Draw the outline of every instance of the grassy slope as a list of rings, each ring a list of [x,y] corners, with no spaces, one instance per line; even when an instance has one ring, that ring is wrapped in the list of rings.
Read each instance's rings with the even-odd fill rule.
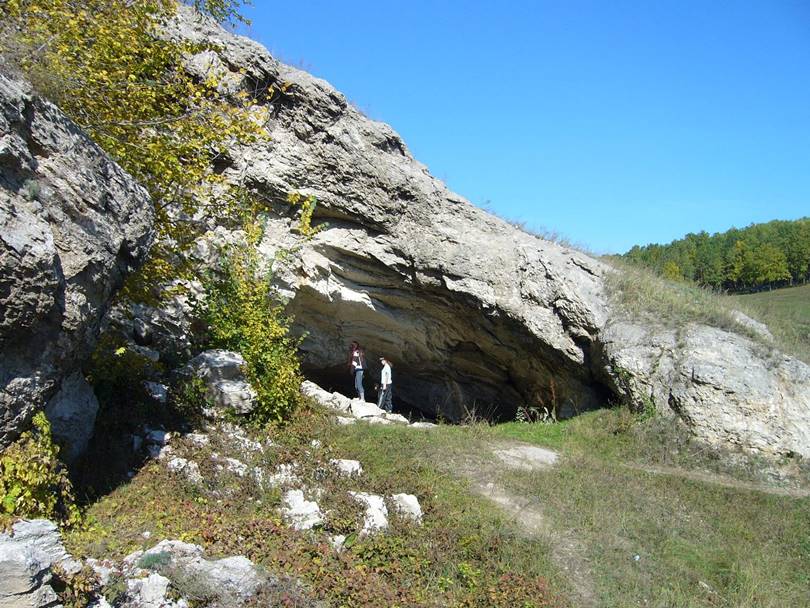
[[[430,606],[547,608],[568,605],[561,596],[565,587],[550,561],[548,548],[542,542],[517,536],[514,525],[487,501],[468,495],[465,484],[438,465],[450,453],[475,446],[474,438],[453,432],[436,436],[408,429],[359,425],[350,428],[336,427],[317,416],[305,416],[272,438],[278,446],[254,458],[216,440],[210,448],[191,450],[181,447],[178,453],[199,461],[204,479],[218,482],[202,489],[189,485],[157,463],[148,464],[132,479],[89,507],[90,529],[70,531],[65,542],[74,555],[119,558],[134,550],[152,546],[162,538],[176,538],[202,544],[211,556],[245,555],[273,572],[304,580],[313,599],[329,600],[329,606]],[[308,488],[320,487],[325,493],[318,501],[329,512],[323,534],[299,534],[283,525],[278,514],[280,490],[260,490],[253,481],[215,473],[209,463],[211,450],[272,471],[279,463],[296,462]],[[417,494],[425,513],[425,525],[417,527],[391,513],[391,533],[366,539],[356,538],[350,548],[339,554],[327,544],[327,535],[355,531],[361,527],[362,511],[346,494],[351,489],[387,495],[404,492]],[[361,478],[351,480],[324,476],[329,458],[358,457],[366,471]],[[310,447],[312,436],[323,441],[323,448]],[[514,604],[519,596],[527,601]],[[562,582],[548,584],[547,578]]]
[[[594,573],[601,606],[684,606],[773,607],[810,605],[810,498],[791,498],[748,489],[742,482],[738,488],[691,479],[688,475],[654,473],[651,464],[692,464],[689,468],[711,466],[711,456],[682,447],[676,451],[671,436],[656,442],[656,435],[666,426],[655,420],[640,424],[622,419],[622,412],[595,412],[556,426],[508,424],[495,429],[494,433],[558,449],[565,455],[561,464],[548,472],[510,473],[504,482],[514,491],[541,501],[557,526],[575,530],[586,548]]]
[[[558,605],[552,596],[571,592],[570,582],[554,561],[550,539],[528,536],[487,501],[471,494],[462,471],[491,462],[491,445],[517,439],[558,449],[562,461],[551,470],[528,472],[500,471],[492,478],[541,508],[556,531],[576,534],[591,572],[598,606],[810,606],[810,501],[647,472],[627,465],[695,463],[706,455],[678,448],[672,437],[654,437],[665,427],[654,420],[640,424],[624,410],[591,413],[558,425],[444,426],[430,431],[363,425],[346,427],[298,422],[282,439],[282,450],[262,457],[267,463],[334,457],[358,458],[366,469],[359,488],[384,494],[403,491],[417,493],[425,510],[425,525],[418,529],[395,519],[392,534],[372,541],[360,541],[339,557],[326,546],[277,525],[278,492],[262,493],[233,479],[235,495],[219,503],[179,482],[158,465],[147,466],[132,480],[89,508],[96,527],[69,536],[69,547],[79,554],[118,555],[168,536],[202,543],[215,555],[243,553],[272,569],[303,577],[319,596],[347,606],[513,606],[516,593],[533,593],[531,585],[548,579],[550,591],[536,606]],[[329,525],[338,531],[350,516],[338,505]],[[325,451],[313,458],[308,439],[319,436]],[[339,483],[326,489],[335,497],[349,488]],[[153,534],[148,542],[140,534],[148,529]],[[509,572],[523,576],[518,580],[509,579]]]
[[[623,262],[615,258],[603,258],[619,271],[608,276],[607,285],[614,307],[628,317],[639,319],[677,329],[690,322],[702,323],[744,335],[810,363],[810,286],[791,288],[759,294],[739,296],[725,296],[700,287],[692,283],[668,281],[647,270]],[[737,309],[766,324],[774,336],[773,343],[740,323],[732,313],[732,309]]]
[[[771,323],[777,323],[791,329],[792,333],[810,343],[810,284],[806,285],[751,294],[728,296],[734,303]]]

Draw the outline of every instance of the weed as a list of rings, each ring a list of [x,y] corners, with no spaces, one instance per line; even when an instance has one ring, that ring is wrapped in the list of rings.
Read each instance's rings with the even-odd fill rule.
[[[65,608],[85,608],[91,604],[95,598],[96,592],[100,588],[100,583],[96,575],[89,566],[85,566],[77,572],[68,573],[58,563],[51,567],[52,578],[50,585],[57,594],[60,604]]]
[[[171,553],[163,551],[162,552],[145,554],[138,560],[137,564],[138,568],[157,570],[167,565],[171,562]]]

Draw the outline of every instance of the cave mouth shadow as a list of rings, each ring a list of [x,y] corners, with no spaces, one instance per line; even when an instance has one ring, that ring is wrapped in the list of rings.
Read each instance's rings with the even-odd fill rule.
[[[87,506],[114,492],[118,488],[131,482],[140,470],[155,460],[154,455],[149,453],[146,437],[148,431],[163,431],[175,434],[184,434],[203,429],[204,425],[198,412],[181,411],[174,402],[174,386],[170,387],[171,398],[165,403],[158,402],[148,396],[143,386],[140,382],[114,398],[100,392],[99,400],[100,408],[95,422],[93,435],[85,451],[68,469],[77,501],[81,506]]]
[[[439,376],[415,369],[411,366],[393,364],[393,412],[403,415],[411,421],[442,421],[454,424],[481,422],[496,424],[517,420],[522,409],[524,417],[540,417],[546,409],[546,415],[552,413],[544,405],[553,403],[554,419],[562,420],[572,418],[591,410],[613,406],[620,402],[615,392],[595,377],[587,385],[591,393],[583,397],[579,394],[560,395],[552,388],[541,395],[541,391],[535,391],[533,400],[521,395],[515,385],[508,383],[501,387],[494,387],[472,376],[461,377],[454,375]],[[329,392],[336,392],[350,398],[357,398],[354,380],[347,364],[326,366],[301,365],[305,377]],[[367,368],[364,373],[365,401],[378,403],[379,394],[377,387],[380,377],[381,364],[374,360],[367,360]]]

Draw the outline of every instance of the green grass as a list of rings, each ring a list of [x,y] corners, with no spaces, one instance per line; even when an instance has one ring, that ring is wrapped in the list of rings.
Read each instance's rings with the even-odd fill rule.
[[[577,606],[572,584],[555,559],[554,534],[575,536],[583,564],[587,564],[597,606],[774,607],[810,605],[810,501],[699,481],[677,473],[663,474],[642,470],[648,464],[711,470],[719,460],[711,452],[691,443],[666,420],[655,418],[641,422],[626,409],[595,411],[558,424],[444,425],[428,431],[373,425],[334,426],[321,416],[306,415],[273,437],[279,447],[249,463],[267,466],[293,461],[302,463],[308,487],[320,484],[333,511],[321,537],[295,533],[282,524],[277,514],[279,491],[263,491],[236,478],[221,480],[222,498],[216,501],[154,464],[89,508],[90,528],[68,532],[67,545],[75,554],[119,558],[133,549],[150,546],[162,538],[179,538],[204,545],[211,557],[244,554],[272,572],[302,579],[311,596],[347,606]],[[358,541],[340,555],[323,542],[325,533],[345,531],[358,524],[338,498],[350,488],[386,495],[404,491],[418,495],[424,510],[424,526],[416,527],[393,516],[389,534]],[[534,537],[492,503],[472,492],[468,479],[477,469],[479,478],[490,479],[540,508],[551,526],[551,536]],[[491,447],[516,440],[553,448],[562,455],[556,467],[541,471],[510,471],[492,459]],[[327,458],[357,458],[364,466],[361,480],[324,480],[317,470]],[[207,480],[215,474],[203,465],[207,452],[179,452],[197,458]],[[757,478],[741,466],[724,469],[744,479]],[[315,436],[324,446],[315,450],[308,445]],[[214,445],[207,449],[227,454],[225,445]],[[521,603],[520,597],[534,597],[535,603]]]
[[[810,285],[806,285],[751,294],[728,296],[728,299],[745,312],[767,324],[773,333],[787,346],[786,350],[795,354],[806,362],[810,362]]]
[[[593,572],[600,606],[680,606],[777,607],[810,605],[810,498],[794,498],[750,490],[741,482],[739,489],[689,478],[692,469],[709,470],[716,461],[710,453],[673,436],[670,423],[657,419],[635,424],[627,412],[617,410],[590,413],[557,425],[511,423],[493,428],[494,436],[519,439],[561,451],[562,463],[548,471],[508,473],[501,481],[514,492],[535,497],[558,528],[574,530],[586,549]],[[645,465],[670,465],[671,475],[642,470]],[[739,466],[733,472],[745,480],[754,476]],[[692,465],[681,476],[671,466]],[[810,485],[804,470],[804,487]]]

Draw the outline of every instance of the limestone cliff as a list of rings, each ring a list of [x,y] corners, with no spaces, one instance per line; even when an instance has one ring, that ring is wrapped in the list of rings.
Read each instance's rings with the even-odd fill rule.
[[[126,274],[143,262],[153,235],[153,209],[147,193],[53,105],[32,93],[26,83],[0,75],[0,449],[15,437],[32,414],[62,389],[52,408],[54,434],[68,441],[87,442],[97,405],[90,389],[76,371],[92,350],[101,320]]]
[[[221,48],[190,59],[190,69],[217,74],[226,89],[258,91],[260,102],[269,106],[271,142],[233,150],[224,170],[228,178],[271,200],[282,201],[291,190],[317,196],[315,222],[324,228],[286,264],[276,264],[276,279],[303,336],[302,355],[308,376],[326,386],[350,390],[344,365],[346,345],[355,338],[365,345],[372,361],[382,353],[394,360],[396,395],[402,404],[459,419],[467,409],[511,415],[519,404],[553,405],[564,415],[624,399],[637,403],[652,403],[662,412],[679,415],[697,436],[707,441],[771,453],[810,453],[810,367],[762,347],[744,336],[693,323],[676,331],[649,322],[627,321],[606,296],[605,277],[614,270],[583,253],[528,234],[487,213],[452,192],[411,155],[400,137],[389,126],[366,118],[328,83],[278,62],[258,43],[229,33],[188,11],[181,14],[172,34],[189,39],[215,41]],[[262,249],[271,261],[277,249],[297,244],[290,216],[271,219]]]

